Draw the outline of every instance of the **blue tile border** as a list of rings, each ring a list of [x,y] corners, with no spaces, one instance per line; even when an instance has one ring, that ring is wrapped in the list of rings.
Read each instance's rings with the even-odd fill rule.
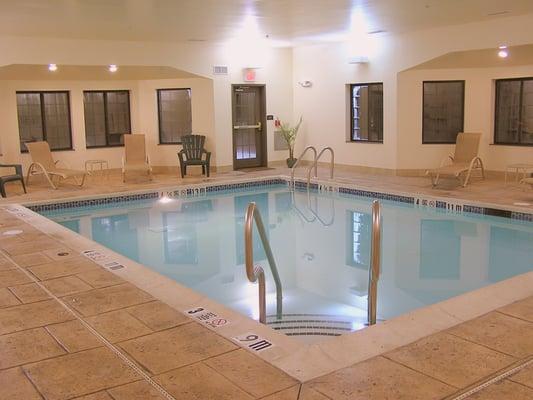
[[[93,206],[104,204],[112,204],[143,200],[158,199],[163,191],[159,190],[139,194],[117,195],[94,199],[63,201],[56,203],[30,205],[26,207],[35,212],[49,211],[70,208]],[[195,195],[201,193],[213,193],[237,189],[244,189],[283,184],[289,186],[289,179],[281,178],[262,179],[246,182],[219,184],[215,183],[207,186],[190,187],[167,192],[170,197]],[[343,187],[338,184],[338,193],[368,198],[388,200],[406,204],[418,205],[416,197],[400,195]],[[533,213],[519,212],[501,209],[464,204],[461,211],[470,213],[502,217],[527,222],[533,222]],[[442,200],[432,200],[435,208],[445,210],[451,207],[457,210],[457,201],[449,202]],[[306,182],[295,180],[294,185],[295,189],[307,189]],[[311,183],[309,187],[313,190],[318,190],[320,186],[316,183]],[[421,202],[421,206],[429,205]]]

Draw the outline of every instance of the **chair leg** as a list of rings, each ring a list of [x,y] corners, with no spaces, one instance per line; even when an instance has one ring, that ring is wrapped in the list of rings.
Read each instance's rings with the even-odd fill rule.
[[[206,174],[205,165],[200,166],[202,167],[202,175],[205,175]]]
[[[186,176],[187,174],[187,165],[184,165],[183,168],[182,177]]]
[[[5,184],[2,180],[0,183],[0,192],[1,196],[5,198],[6,197]]]
[[[25,193],[27,193],[26,188],[24,181],[24,179],[25,178],[21,177],[20,181],[22,185],[24,192]]]
[[[210,175],[210,166],[209,162],[206,166],[206,177],[209,177]]]

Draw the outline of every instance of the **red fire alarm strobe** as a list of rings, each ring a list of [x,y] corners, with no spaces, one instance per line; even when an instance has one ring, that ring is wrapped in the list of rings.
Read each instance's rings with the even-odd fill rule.
[[[244,68],[244,76],[243,78],[245,82],[255,82],[256,78],[256,70],[253,68]]]

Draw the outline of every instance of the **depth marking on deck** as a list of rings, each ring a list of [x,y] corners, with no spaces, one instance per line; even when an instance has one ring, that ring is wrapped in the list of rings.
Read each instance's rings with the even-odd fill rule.
[[[243,347],[247,348],[255,352],[261,352],[265,350],[269,349],[275,346],[273,343],[252,332],[248,332],[232,338],[236,342]]]
[[[85,250],[80,253],[99,265],[107,269],[116,270],[125,268],[125,266],[118,262],[112,259],[106,254],[96,250]]]
[[[208,310],[203,307],[194,307],[196,308],[189,309],[184,311],[187,315],[208,326],[215,329],[224,326],[231,324],[229,320],[220,316],[214,312]]]

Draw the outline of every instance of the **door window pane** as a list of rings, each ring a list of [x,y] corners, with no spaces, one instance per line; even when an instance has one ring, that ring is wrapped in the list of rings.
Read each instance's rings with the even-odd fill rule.
[[[118,91],[84,91],[84,98],[85,129],[86,137],[86,148],[97,147],[116,146],[123,145],[123,134],[131,134],[129,95],[129,91],[123,90]]]
[[[423,82],[423,143],[456,143],[457,134],[463,131],[464,121],[464,81],[435,81],[431,82]]]
[[[496,83],[495,133],[494,143],[499,144],[524,145],[533,145],[533,78],[519,78],[521,79],[497,80]]]
[[[374,83],[372,84],[357,84],[351,85],[351,94],[350,98],[351,106],[351,141],[379,142],[383,142],[383,83]]]
[[[191,93],[191,89],[158,89],[159,131],[160,143],[165,144],[176,144],[181,143],[181,137],[192,133],[192,118]]]
[[[17,108],[21,151],[28,151],[24,143],[38,141],[46,140],[52,150],[63,150],[72,148],[70,119],[69,96],[69,92],[17,92]]]

